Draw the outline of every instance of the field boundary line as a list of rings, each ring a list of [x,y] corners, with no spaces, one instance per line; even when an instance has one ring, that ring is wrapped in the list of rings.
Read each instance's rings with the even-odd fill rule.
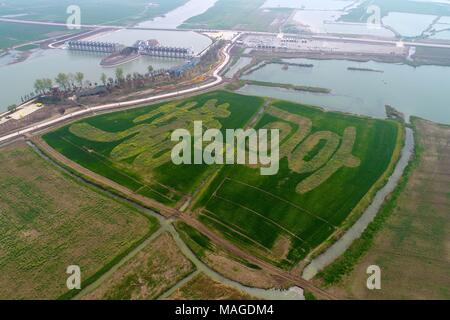
[[[305,240],[300,237],[296,235],[291,231],[284,227],[280,225],[271,219],[257,212],[240,204],[234,202],[225,198],[215,195],[215,197],[222,200],[242,208],[250,212],[250,213],[254,213],[255,215],[259,216],[265,220],[266,220],[275,226],[279,228],[292,236],[297,239],[303,242],[305,242]]]
[[[225,181],[227,177],[225,177],[211,195],[206,202],[204,206],[206,208],[209,203],[214,196],[216,195],[217,191],[221,188]]]
[[[336,227],[323,218],[322,218],[311,212],[293,203],[292,202],[282,198],[267,191],[262,189],[243,182],[226,177],[224,180],[229,180],[236,183],[249,187],[264,193],[275,198],[284,202],[299,210],[303,211],[309,215],[321,221],[334,227]]]
[[[112,189],[114,194],[133,202],[137,203],[156,212],[165,217],[178,216],[179,212],[175,209],[150,198],[137,194],[130,189],[112,180],[94,172],[69,159],[46,143],[42,138],[35,137],[29,141],[34,144],[40,151],[60,166],[67,169],[73,174],[88,182],[105,190]]]
[[[173,203],[177,203],[177,201],[166,196],[155,190],[150,186],[136,179],[121,171],[117,171],[116,168],[113,167],[105,163],[105,159],[111,161],[111,159],[94,151],[93,153],[102,164],[118,173],[123,176],[128,178],[134,182],[135,182],[141,185],[142,186],[137,189],[132,191],[136,193],[139,190],[147,187],[148,188],[152,191],[161,196],[165,198]],[[84,145],[83,147],[76,144],[65,137],[60,138],[65,141],[89,155],[93,154],[91,152],[86,152]],[[105,178],[112,180],[110,178],[106,177]],[[100,174],[98,174],[102,176],[104,175]],[[83,165],[80,166],[84,167]]]
[[[208,215],[204,215],[208,218],[215,221],[216,222],[221,225],[234,232],[245,238],[256,245],[258,247],[271,254],[273,254],[272,253],[271,249],[266,248],[255,240],[246,235],[241,232],[239,227],[233,224],[227,224],[222,221],[221,221],[216,218],[217,216],[215,213],[209,210],[205,209],[202,210],[206,212],[213,215],[213,216]],[[216,231],[220,232],[219,230]]]

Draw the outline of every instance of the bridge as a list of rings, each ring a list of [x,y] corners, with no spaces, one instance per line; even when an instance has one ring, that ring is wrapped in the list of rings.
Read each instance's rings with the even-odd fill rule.
[[[123,49],[122,45],[115,43],[102,42],[94,41],[82,41],[73,40],[65,42],[67,46],[69,50],[80,51],[96,52],[101,53],[107,53],[111,54],[119,51]]]

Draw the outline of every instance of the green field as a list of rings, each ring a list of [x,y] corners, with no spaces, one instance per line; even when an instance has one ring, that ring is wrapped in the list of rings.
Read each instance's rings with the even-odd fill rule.
[[[126,25],[133,24],[144,20],[148,20],[164,14],[186,3],[189,0],[151,0],[152,5],[149,5],[149,1],[143,0],[126,1],[112,0],[95,1],[87,0],[5,0],[0,3],[0,16],[5,16],[17,19],[43,21],[48,21],[61,23],[65,23],[68,17],[67,8],[71,5],[79,5],[81,12],[81,24],[103,24]],[[8,48],[12,46],[32,41],[42,40],[60,33],[68,33],[74,31],[63,27],[44,26],[32,25],[24,25],[12,23],[0,23],[0,49]]]
[[[171,206],[180,206],[188,196],[195,196],[191,208],[201,222],[243,248],[275,264],[285,267],[293,266],[340,228],[350,213],[358,214],[370,201],[374,189],[392,166],[392,158],[398,148],[400,131],[397,122],[358,117],[339,113],[325,112],[319,109],[282,101],[271,102],[259,116],[255,129],[265,128],[280,129],[280,169],[278,174],[271,176],[261,176],[259,166],[225,165],[219,166],[189,165],[175,166],[170,160],[170,148],[174,145],[169,140],[170,132],[176,128],[191,128],[193,120],[205,120],[207,127],[226,128],[243,128],[264,104],[264,99],[221,91],[217,91],[185,100],[93,117],[70,125],[43,136],[51,146],[74,161],[139,193]]]
[[[218,168],[204,165],[186,165],[176,166],[171,161],[170,154],[172,148],[176,143],[170,141],[171,131],[180,128],[190,128],[194,120],[203,120],[206,125],[226,129],[242,128],[263,103],[263,98],[242,97],[226,92],[213,92],[183,101],[152,106],[90,118],[60,129],[44,136],[48,144],[77,163],[122,185],[139,194],[149,197],[169,206],[175,207],[181,205],[186,196],[190,196],[207,177]]]
[[[25,143],[1,148],[0,154],[0,235],[0,299],[55,299],[62,296],[69,297],[76,291],[68,292],[66,285],[66,268],[71,265],[80,265],[83,288],[100,276],[144,239],[154,233],[159,226],[156,219],[144,217],[131,206],[121,203],[91,188],[87,187],[66,174],[59,171],[39,156]]]
[[[32,25],[27,25],[7,23],[0,22],[0,49],[4,49],[8,48],[29,42],[41,40],[56,36],[65,34],[70,33],[70,31],[62,27],[42,26]]]
[[[81,12],[81,24],[101,24],[110,23],[121,24],[153,18],[164,14],[186,3],[189,0],[152,0],[151,2],[144,0],[123,1],[115,0],[104,0],[100,1],[82,0],[73,1],[71,0],[5,0],[1,2],[0,11],[0,16],[13,16],[17,19],[58,22],[66,22],[68,17],[67,8],[72,5],[80,6]]]
[[[230,29],[278,32],[280,24],[289,17],[293,10],[284,8],[277,8],[264,10],[260,9],[266,0],[249,0],[245,1],[237,0],[219,0],[214,6],[201,15],[195,16],[186,21],[181,27],[188,28]],[[279,22],[274,22],[276,20]]]
[[[366,0],[357,7],[349,12],[349,13],[341,17],[339,20],[351,22],[366,22],[371,13],[367,12],[368,7],[374,5],[381,9],[381,16],[383,17],[390,12],[396,12],[442,16],[446,16],[450,15],[450,4],[435,2],[400,0]]]
[[[133,257],[122,265],[102,283],[91,292],[82,297],[82,299],[91,300],[155,300],[180,281],[196,270],[191,261],[184,256],[169,233],[163,233],[149,243]]]

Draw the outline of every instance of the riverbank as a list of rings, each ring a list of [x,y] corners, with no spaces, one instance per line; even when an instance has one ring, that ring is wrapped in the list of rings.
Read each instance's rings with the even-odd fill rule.
[[[261,289],[248,287],[232,280],[227,279],[210,268],[199,259],[195,255],[183,241],[170,220],[163,216],[131,200],[127,197],[122,196],[116,192],[97,184],[82,174],[81,177],[77,171],[72,171],[70,168],[56,160],[39,146],[29,141],[30,146],[45,160],[54,166],[68,174],[81,183],[86,184],[91,188],[96,188],[99,192],[106,193],[110,197],[126,203],[132,206],[149,218],[156,218],[161,226],[157,233],[153,234],[143,241],[136,247],[107,268],[102,274],[98,276],[85,287],[82,292],[75,296],[74,299],[80,299],[85,295],[90,293],[106,280],[122,265],[138,254],[146,245],[163,232],[169,232],[175,241],[178,247],[181,251],[195,266],[197,270],[202,272],[214,280],[237,289],[260,299],[291,300],[304,300],[303,293],[296,290],[287,290]],[[179,287],[177,282],[174,287]],[[183,279],[179,281],[183,282]]]
[[[325,94],[330,94],[331,90],[326,88],[316,87],[304,86],[288,84],[269,82],[253,80],[240,80],[235,82],[228,85],[228,88],[235,91],[240,89],[246,85],[254,85],[263,87],[280,88],[297,91],[301,91],[305,92]]]
[[[363,214],[342,237],[324,252],[312,260],[303,271],[302,278],[309,280],[313,279],[316,275],[344,254],[354,241],[358,239],[376,217],[383,205],[387,197],[395,190],[405,171],[414,152],[414,139],[413,132],[410,128],[406,128],[406,137],[404,146],[402,150],[401,156],[392,174],[385,185],[377,192],[371,203],[365,210]]]
[[[380,118],[386,118],[385,106],[389,105],[405,115],[405,121],[408,122],[410,116],[416,116],[436,122],[450,123],[450,116],[446,102],[448,96],[446,83],[450,82],[450,67],[428,66],[414,67],[403,64],[395,64],[375,62],[356,62],[344,60],[318,60],[299,58],[295,59],[291,58],[290,62],[309,64],[314,64],[313,68],[292,67],[287,70],[283,70],[280,65],[270,64],[266,66],[241,77],[244,80],[252,80],[276,83],[281,83],[312,87],[329,88],[333,93],[328,95],[322,95],[306,92],[298,92],[283,89],[253,86],[242,88],[239,92],[253,95],[268,96],[279,99],[283,99],[306,104],[320,106],[328,110],[346,112]],[[353,68],[377,70],[384,72],[359,72],[347,70]],[[412,95],[411,91],[417,93]]]

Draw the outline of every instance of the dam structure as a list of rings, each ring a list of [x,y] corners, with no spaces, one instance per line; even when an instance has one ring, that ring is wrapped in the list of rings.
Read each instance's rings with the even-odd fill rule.
[[[81,51],[101,53],[106,53],[110,54],[118,52],[122,50],[125,47],[116,43],[101,42],[95,41],[79,41],[73,40],[66,42],[66,47],[70,50],[77,51]]]
[[[131,53],[148,56],[161,57],[185,59],[190,59],[194,57],[194,52],[192,48],[179,47],[161,46],[158,41],[153,39],[151,40],[138,40],[132,47],[126,47],[117,43],[102,42],[94,41],[84,41],[72,40],[66,42],[66,48],[73,51],[83,51],[101,53],[113,54],[121,52],[125,53],[125,51]]]
[[[148,40],[146,41],[142,40],[138,40],[133,46],[138,52],[139,54],[144,55],[159,57],[178,58],[185,59],[189,59],[194,56],[194,52],[191,48],[160,46],[157,40]]]

